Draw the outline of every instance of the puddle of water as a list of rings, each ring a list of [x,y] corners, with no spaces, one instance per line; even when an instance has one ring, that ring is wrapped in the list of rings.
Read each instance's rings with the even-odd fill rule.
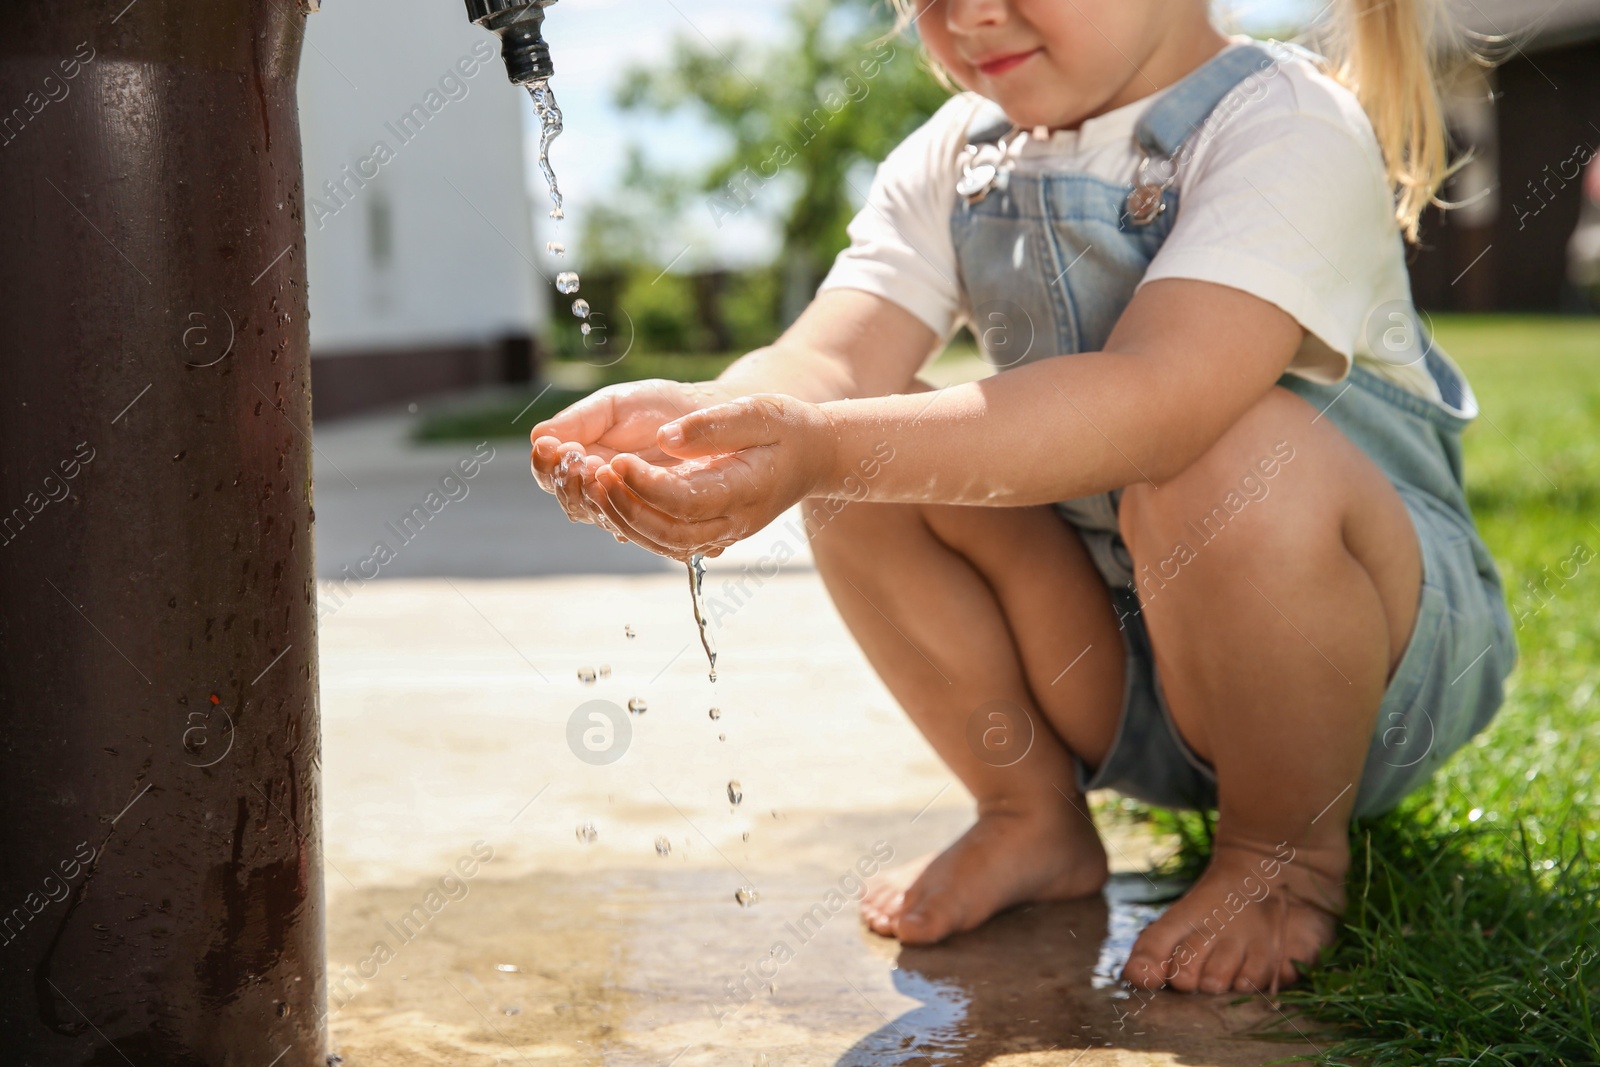
[[[1237,1032],[1275,1015],[1258,1002],[1164,994],[1120,1002],[1093,981],[1114,945],[1122,945],[1156,893],[1140,876],[1119,876],[1107,898],[1024,907],[936,947],[905,947],[862,930],[852,901],[829,910],[825,894],[856,859],[857,844],[904,831],[905,821],[835,818],[825,837],[836,844],[818,851],[819,830],[800,820],[758,855],[737,851],[730,857],[761,885],[763,903],[744,910],[728,899],[731,873],[725,866],[683,869],[676,856],[630,871],[543,873],[491,882],[492,865],[431,915],[418,935],[400,941],[395,927],[426,904],[427,886],[339,892],[330,902],[330,985],[345,990],[331,1029],[346,1067],[467,1067],[494,1062],[606,1067],[740,1067],[761,1062],[849,1067],[990,1064],[1033,1067],[1118,1067],[1130,1063],[1251,1067],[1310,1047],[1245,1040]],[[965,815],[931,813],[897,851],[906,855],[949,834]],[[389,941],[393,958],[372,966],[374,942]],[[802,870],[791,861],[798,852],[810,857]]]
[[[1153,880],[1139,874],[1119,873],[1112,876],[1104,890],[1108,908],[1107,932],[1101,944],[1090,982],[1092,988],[1098,990],[1111,989],[1113,998],[1126,999],[1130,996],[1121,979],[1121,974],[1139,934],[1165,911],[1166,906],[1186,888],[1183,883]]]

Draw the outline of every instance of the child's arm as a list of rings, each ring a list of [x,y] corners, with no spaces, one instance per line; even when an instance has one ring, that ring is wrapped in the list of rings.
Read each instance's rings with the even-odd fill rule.
[[[837,401],[816,406],[781,397],[747,399],[703,410],[663,427],[657,444],[672,457],[702,460],[678,471],[624,455],[597,469],[583,491],[622,531],[656,550],[693,551],[747,537],[803,496],[867,496],[874,500],[1013,506],[1059,501],[1148,479],[1157,484],[1186,468],[1272,387],[1297,351],[1304,331],[1292,317],[1262,299],[1213,283],[1174,279],[1153,282],[1139,290],[1103,351],[1056,358],[934,393]]]
[[[822,291],[787,331],[773,345],[751,352],[734,363],[714,383],[736,397],[760,393],[780,393],[813,403],[880,396],[907,391],[917,373],[937,347],[938,337],[914,315],[883,297],[853,289],[830,289]]]
[[[661,425],[708,406],[757,393],[778,393],[813,402],[880,395],[906,389],[937,345],[935,333],[909,312],[881,297],[854,289],[825,290],[773,345],[746,354],[713,382],[687,383],[653,380],[627,383],[603,389],[533,427],[531,469],[542,488],[555,494],[574,520],[593,523],[598,517],[580,490],[584,474],[625,451],[653,459],[671,461],[653,448]],[[574,452],[587,460],[561,466],[563,457]]]

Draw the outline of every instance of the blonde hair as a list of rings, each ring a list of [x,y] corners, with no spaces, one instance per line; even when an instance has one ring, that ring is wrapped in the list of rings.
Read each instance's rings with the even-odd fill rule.
[[[1312,31],[1327,57],[1326,72],[1355,93],[1372,126],[1384,160],[1395,203],[1395,221],[1408,241],[1416,243],[1421,215],[1430,204],[1438,203],[1437,191],[1464,159],[1452,166],[1447,131],[1437,81],[1435,55],[1452,40],[1440,0],[1340,0],[1332,25]],[[897,17],[892,34],[902,33],[915,22],[917,0],[887,0]],[[944,70],[923,51],[932,71],[947,88],[956,89]]]
[[[1382,153],[1395,201],[1397,223],[1408,241],[1417,241],[1419,219],[1452,171],[1446,125],[1436,79],[1435,57],[1448,40],[1442,6],[1437,0],[1343,0],[1323,47],[1328,57],[1327,72],[1356,95],[1371,123]]]

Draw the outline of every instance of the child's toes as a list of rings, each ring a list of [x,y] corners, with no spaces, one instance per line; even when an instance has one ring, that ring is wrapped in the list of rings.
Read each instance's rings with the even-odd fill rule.
[[[1179,969],[1174,956],[1181,939],[1172,934],[1158,921],[1138,936],[1122,973],[1122,978],[1139,988],[1152,990],[1162,988]]]
[[[1246,956],[1246,945],[1231,937],[1218,942],[1206,960],[1200,976],[1198,991],[1213,994],[1223,993],[1232,988]]]
[[[895,929],[895,936],[905,944],[929,944],[942,940],[956,929],[958,917],[953,913],[948,894],[936,896],[918,892],[915,887],[906,893]]]
[[[1181,942],[1173,962],[1167,965],[1168,974],[1176,968],[1176,972],[1169,980],[1168,985],[1176,991],[1190,993],[1200,989],[1203,974],[1213,952],[1213,944],[1197,937]]]
[[[887,935],[892,932],[894,907],[897,903],[898,892],[880,891],[863,897],[859,909],[862,920],[872,931],[881,935]]]
[[[1267,995],[1272,988],[1274,976],[1283,962],[1281,952],[1269,937],[1255,941],[1249,946],[1233,983],[1233,990],[1243,993]]]

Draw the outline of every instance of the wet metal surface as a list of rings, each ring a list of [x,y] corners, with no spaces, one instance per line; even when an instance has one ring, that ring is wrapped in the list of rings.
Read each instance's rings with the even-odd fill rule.
[[[279,0],[70,4],[17,0],[0,8],[0,302],[0,514],[7,522],[0,551],[0,1064],[61,1064],[321,1066],[322,904],[308,370],[300,155],[295,90],[303,9]]]

